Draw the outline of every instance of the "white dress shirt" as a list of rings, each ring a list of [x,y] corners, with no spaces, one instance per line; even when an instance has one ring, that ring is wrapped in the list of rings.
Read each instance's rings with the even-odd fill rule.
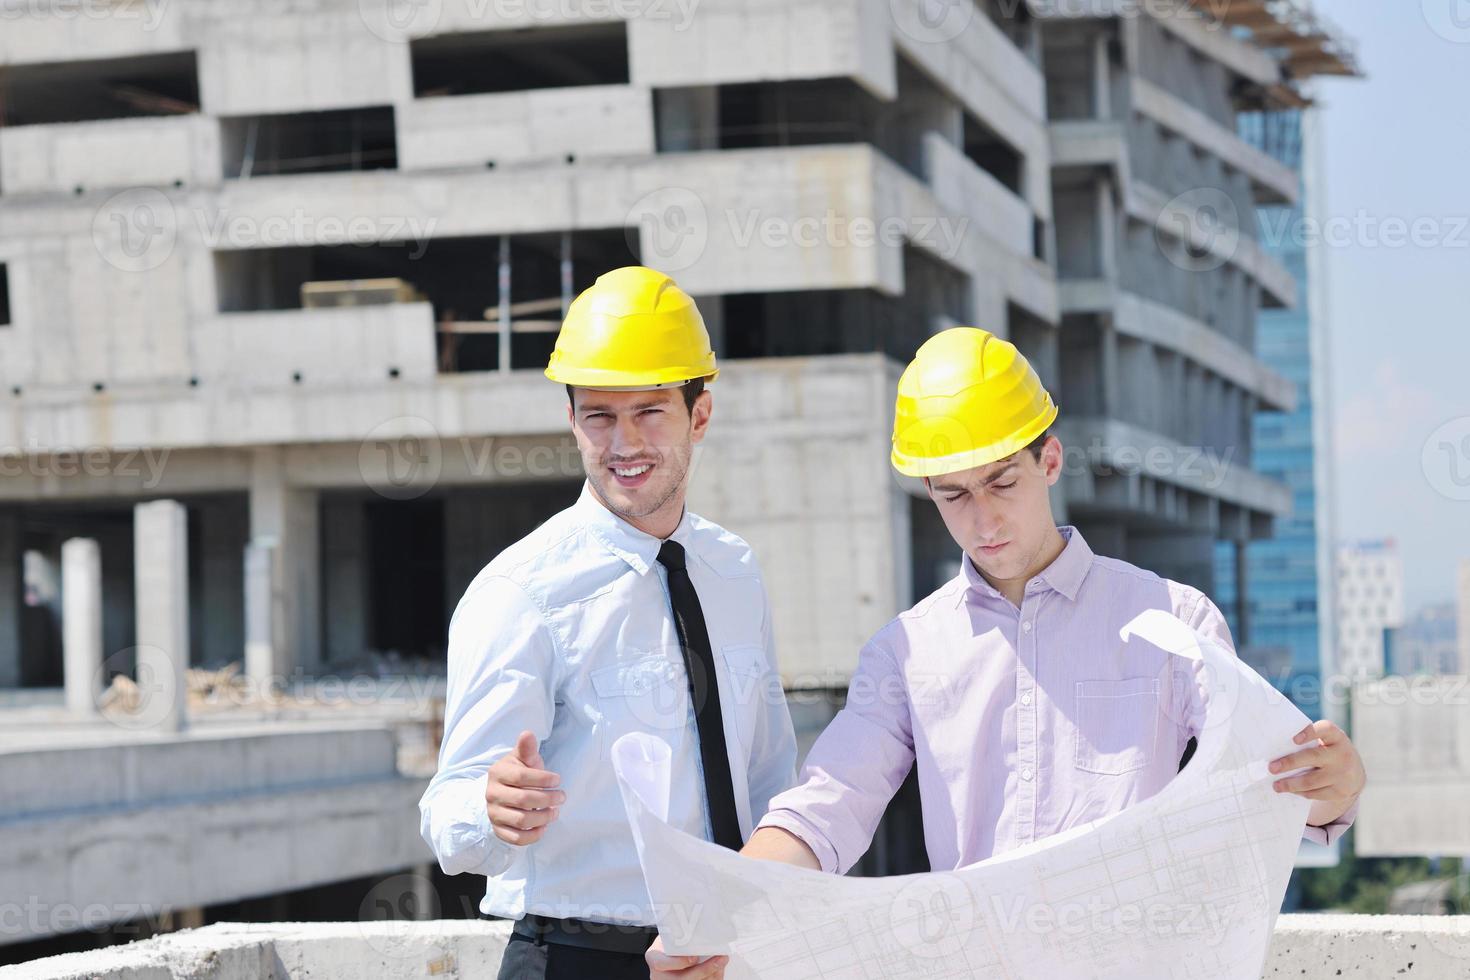
[[[469,585],[450,623],[444,733],[437,771],[420,802],[421,832],[447,874],[470,872],[488,876],[482,913],[517,919],[526,914],[648,925],[655,923],[609,754],[614,741],[628,731],[652,732],[670,744],[673,754],[669,823],[689,833],[712,840],[693,708],[671,611],[665,570],[656,560],[661,542],[610,513],[585,484],[579,500],[493,559]],[[794,783],[796,746],[774,654],[769,603],[754,557],[744,540],[687,511],[671,537],[686,549],[688,574],[698,592],[713,652],[741,836],[748,838],[771,798]],[[513,846],[495,837],[485,810],[487,768],[509,752],[524,729],[536,734],[546,768],[558,774],[567,800],[538,843]]]

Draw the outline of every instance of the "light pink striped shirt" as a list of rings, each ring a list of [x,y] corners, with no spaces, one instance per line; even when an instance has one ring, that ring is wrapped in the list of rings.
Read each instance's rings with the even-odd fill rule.
[[[825,871],[844,873],[866,852],[885,807],[916,763],[930,868],[952,870],[1119,811],[1158,792],[1174,777],[1187,742],[1203,721],[1204,707],[1194,665],[1139,639],[1122,642],[1118,630],[1144,609],[1163,609],[1234,650],[1229,629],[1217,607],[1202,592],[1113,558],[1095,556],[1076,528],[1061,527],[1066,546],[1053,563],[1028,583],[1019,609],[986,582],[965,557],[960,574],[879,631],[862,651],[845,704],[807,756],[798,785],[774,798],[760,825],[784,828],[809,844]],[[1323,843],[1342,836],[1357,807],[1327,828],[1306,827],[1303,837]]]

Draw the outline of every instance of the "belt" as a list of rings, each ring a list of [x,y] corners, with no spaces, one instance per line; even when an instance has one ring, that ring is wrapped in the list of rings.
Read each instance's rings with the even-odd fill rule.
[[[513,933],[531,938],[538,944],[550,943],[606,952],[642,955],[659,935],[656,927],[594,922],[580,919],[559,919],[529,914],[513,924]]]

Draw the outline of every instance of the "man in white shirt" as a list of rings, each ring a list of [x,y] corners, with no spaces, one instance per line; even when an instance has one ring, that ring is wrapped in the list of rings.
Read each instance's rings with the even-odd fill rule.
[[[499,975],[505,979],[648,977],[644,953],[658,933],[610,760],[611,744],[628,731],[653,732],[674,752],[669,823],[739,850],[772,797],[794,783],[795,739],[776,668],[769,603],[754,556],[742,539],[684,509],[691,458],[710,423],[712,400],[704,386],[718,374],[706,329],[693,301],[666,276],[640,266],[605,273],[571,305],[545,374],[568,387],[570,420],[588,477],[579,500],[493,559],[470,584],[450,623],[445,728],[437,772],[421,800],[422,832],[446,873],[481,873],[489,879],[481,913],[517,920]],[[720,956],[675,974],[692,979],[724,967]]]

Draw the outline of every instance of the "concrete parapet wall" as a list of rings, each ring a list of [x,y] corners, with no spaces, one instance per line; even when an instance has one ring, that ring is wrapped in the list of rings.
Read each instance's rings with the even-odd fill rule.
[[[361,977],[404,978],[438,975],[475,979],[496,977],[510,924],[504,922],[447,920],[424,922],[218,924],[203,929],[179,932],[134,944],[34,961],[15,969],[14,980],[156,980],[184,976],[207,980],[254,980],[307,977],[317,980],[357,980]],[[1427,980],[1460,980],[1470,968],[1470,917],[1323,915],[1281,915],[1262,977],[1310,977],[1379,978],[1403,974]]]

